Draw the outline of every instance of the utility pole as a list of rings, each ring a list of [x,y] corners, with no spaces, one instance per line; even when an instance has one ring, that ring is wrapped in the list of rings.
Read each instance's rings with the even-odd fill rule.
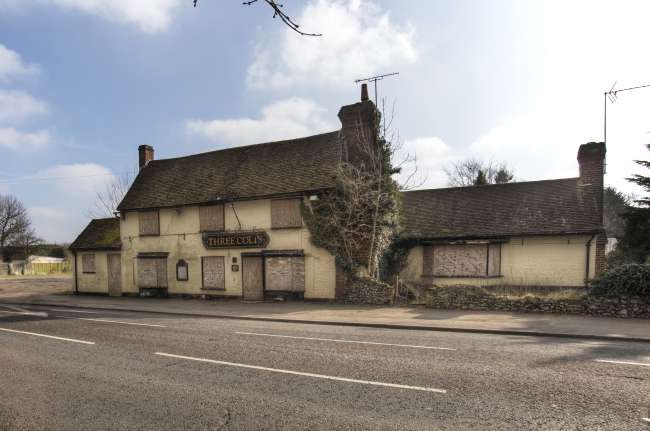
[[[604,124],[603,129],[604,137],[603,142],[606,143],[607,139],[607,103],[608,99],[613,104],[617,101],[618,93],[628,91],[650,87],[650,84],[643,85],[621,89],[619,90],[613,90],[617,84],[617,80],[609,91],[604,93]]]

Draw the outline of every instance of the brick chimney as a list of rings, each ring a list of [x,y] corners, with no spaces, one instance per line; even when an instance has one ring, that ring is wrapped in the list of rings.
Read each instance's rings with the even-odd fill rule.
[[[141,145],[138,147],[139,157],[139,169],[141,169],[147,165],[151,161],[154,159],[154,148],[149,145]]]
[[[368,156],[376,147],[376,140],[380,118],[380,115],[373,102],[368,97],[368,93],[367,84],[363,84],[361,88],[361,101],[355,104],[343,106],[340,110],[338,114],[342,126],[341,131],[343,139],[343,150],[344,160],[354,163],[363,163]]]
[[[589,208],[596,217],[602,228],[603,224],[603,214],[604,180],[606,148],[605,143],[599,142],[591,142],[580,146],[577,157],[579,165],[579,192],[586,207]],[[595,247],[595,264],[594,273],[596,277],[604,271],[606,266],[605,251],[607,240],[606,233],[601,233],[596,236]]]
[[[579,179],[579,184],[582,190],[582,194],[585,199],[592,200],[593,209],[599,216],[601,224],[603,220],[603,202],[605,161],[606,149],[605,143],[595,142],[591,142],[580,146],[577,157],[579,165],[580,178]]]

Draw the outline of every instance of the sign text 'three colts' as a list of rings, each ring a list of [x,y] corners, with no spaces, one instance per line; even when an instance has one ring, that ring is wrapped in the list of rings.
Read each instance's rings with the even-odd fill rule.
[[[205,247],[210,249],[231,248],[264,248],[268,245],[269,239],[268,234],[263,231],[241,231],[237,232],[208,232],[203,234],[203,242]]]

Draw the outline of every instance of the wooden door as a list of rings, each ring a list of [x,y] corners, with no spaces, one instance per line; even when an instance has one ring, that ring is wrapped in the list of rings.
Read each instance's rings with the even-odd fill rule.
[[[223,256],[210,256],[208,257],[202,257],[202,288],[208,290],[225,290],[225,261]]]
[[[121,296],[122,287],[121,286],[121,255],[117,254],[107,254],[107,264],[108,292],[110,296]]]
[[[243,294],[243,300],[260,301],[264,299],[263,268],[263,258],[260,256],[242,256],[242,272]]]

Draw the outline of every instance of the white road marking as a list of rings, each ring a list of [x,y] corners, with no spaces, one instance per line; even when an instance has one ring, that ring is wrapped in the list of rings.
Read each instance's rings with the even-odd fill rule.
[[[422,387],[396,384],[347,378],[288,370],[265,367],[245,364],[228,362],[178,355],[156,352],[156,355],[168,357],[195,361],[244,368],[287,374],[345,382],[396,388],[413,390],[446,394],[446,390],[427,387]]]
[[[603,360],[595,360],[595,362],[605,363],[609,363],[626,365],[643,366],[650,367],[650,363],[631,362],[627,361],[604,360]]]
[[[82,310],[62,309],[48,308],[46,309],[50,311],[65,312],[77,313],[92,314],[100,314],[100,312],[90,311]]]
[[[167,326],[156,324],[150,324],[130,322],[117,321],[104,319],[85,318],[81,318],[64,316],[55,316],[61,318],[78,320],[98,322],[107,323],[130,325],[140,326],[155,327],[166,328]]]
[[[641,418],[643,421],[650,422],[650,418]]]
[[[294,339],[313,340],[333,342],[363,344],[375,345],[390,346],[410,348],[423,349],[440,350],[455,351],[456,349],[452,348],[428,346],[397,344],[377,342],[364,341],[350,340],[309,337],[295,336],[262,333],[244,332],[235,332],[236,334],[258,336],[262,336]]]
[[[10,311],[0,310],[0,313],[14,314],[19,315],[27,315],[43,317],[47,317],[48,315],[47,313],[43,312],[26,312]]]
[[[0,328],[0,331],[36,336],[41,337],[58,340],[65,341],[73,342],[83,344],[94,345],[95,343],[93,342],[75,339],[69,338],[60,337],[49,335],[37,333],[23,331],[15,330],[4,328]]]

